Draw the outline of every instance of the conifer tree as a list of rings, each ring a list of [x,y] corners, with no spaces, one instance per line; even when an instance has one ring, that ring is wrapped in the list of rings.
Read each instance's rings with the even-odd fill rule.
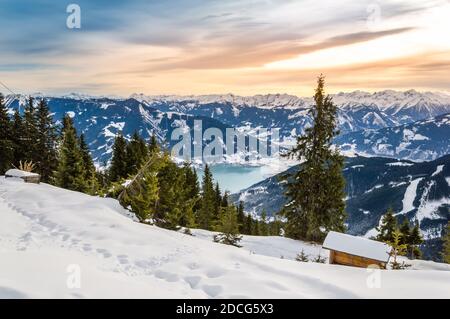
[[[8,115],[6,106],[4,103],[4,97],[0,92],[0,175],[2,175],[11,167],[14,160],[14,146],[11,134],[12,124]]]
[[[401,233],[400,242],[402,244],[404,244],[409,245],[410,241],[411,230],[408,218],[405,218],[402,224],[399,229]]]
[[[393,211],[392,207],[389,207],[385,215],[382,216],[381,223],[380,225],[376,227],[378,234],[375,238],[376,240],[384,242],[392,241],[393,239],[393,234],[397,228],[397,221],[394,215],[394,211]]]
[[[61,144],[59,150],[59,159],[58,168],[56,174],[56,185],[63,188],[76,191],[85,192],[87,188],[85,177],[84,163],[78,140],[76,131],[73,125],[72,119],[66,114],[63,121],[64,124],[61,139]]]
[[[13,145],[14,150],[14,154],[13,159],[14,157],[13,165],[18,166],[20,160],[24,160],[26,144],[22,135],[24,131],[24,127],[22,118],[17,108],[14,113],[13,118],[11,130],[11,137]]]
[[[155,215],[156,221],[160,226],[171,229],[177,229],[180,225],[182,217],[182,211],[185,197],[183,195],[184,191],[184,172],[182,168],[178,168],[176,164],[171,160],[169,154],[165,153],[163,158],[164,166],[158,171],[159,193],[159,198]]]
[[[239,229],[237,219],[237,214],[235,206],[229,206],[221,208],[221,213],[217,224],[215,230],[220,233],[214,236],[214,241],[217,242],[238,247],[240,247],[238,243],[243,238],[239,233]]]
[[[444,262],[450,264],[450,220],[447,225],[446,230],[443,237],[443,243],[442,258]]]
[[[191,164],[187,162],[185,162],[183,166],[183,168],[185,176],[185,189],[186,197],[189,199],[195,199],[196,203],[193,207],[193,212],[197,211],[199,206],[198,204],[199,200],[198,199],[200,195],[200,189],[197,175],[196,171],[194,167],[191,168]]]
[[[148,152],[149,152],[144,140],[139,136],[137,132],[134,132],[131,141],[127,144],[126,149],[126,157],[127,167],[130,174],[135,174],[139,169],[143,163],[147,160],[148,156]]]
[[[50,182],[53,175],[57,167],[57,153],[56,149],[57,143],[56,127],[54,123],[45,99],[39,100],[39,103],[36,112],[37,131],[38,137],[36,144],[37,151],[35,156],[35,160],[38,170],[41,175],[41,180],[44,182]]]
[[[252,219],[251,228],[251,235],[255,236],[259,236],[260,234],[260,224],[258,220],[256,219]]]
[[[127,156],[126,151],[127,143],[125,139],[121,133],[116,136],[113,148],[113,153],[109,170],[109,177],[111,182],[116,182],[123,178],[128,178],[129,169],[127,167]]]
[[[409,249],[409,254],[412,259],[419,259],[422,257],[422,253],[419,247],[423,242],[423,238],[421,234],[419,224],[417,220],[416,219],[415,224],[410,233],[408,244],[409,246],[408,251]]]
[[[325,263],[326,259],[325,257],[322,257],[320,253],[311,261],[318,263]]]
[[[270,235],[275,236],[280,236],[281,234],[282,227],[282,223],[278,217],[277,214],[274,218],[274,219],[270,224],[270,228],[269,226],[270,231]]]
[[[406,244],[402,244],[401,241],[402,233],[397,229],[393,232],[392,236],[392,240],[387,241],[387,243],[391,246],[392,250],[391,250],[390,254],[393,258],[392,265],[392,269],[403,269],[409,266],[404,263],[404,261],[401,265],[397,260],[398,256],[406,255],[407,251],[407,246]]]
[[[267,214],[265,210],[264,208],[261,214],[261,219],[259,225],[260,225],[259,229],[260,233],[259,235],[263,236],[267,236],[269,235],[268,231],[268,227]]]
[[[213,223],[215,223],[219,218],[220,213],[221,215],[222,196],[218,181],[217,183],[216,181],[214,192],[215,194],[214,206],[214,210]]]
[[[127,186],[120,185],[119,187],[124,187],[118,197],[119,200],[124,207],[131,207],[132,211],[136,214],[138,218],[141,222],[145,222],[150,219],[152,219],[155,215],[159,198],[159,184],[157,175],[162,166],[165,164],[157,154],[153,154],[143,165],[136,174]]]
[[[38,151],[36,143],[39,139],[39,135],[36,114],[36,109],[34,105],[34,99],[30,96],[24,110],[23,123],[23,130],[22,134],[24,145],[26,145],[23,150],[24,156],[22,160],[37,162],[38,154],[37,156]]]
[[[192,198],[187,201],[185,206],[184,209],[185,231],[183,231],[187,234],[192,234],[191,231],[192,228],[196,228],[198,226],[196,220],[194,210],[196,203],[199,199],[198,197],[196,198]]]
[[[160,151],[159,145],[157,141],[157,139],[155,133],[153,133],[150,139],[149,146],[148,145],[149,152],[150,154],[157,153]]]
[[[199,227],[203,229],[212,229],[213,223],[213,219],[216,206],[216,195],[213,184],[213,180],[211,172],[208,165],[205,164],[204,174],[202,184],[202,192],[200,208],[198,218]]]
[[[223,207],[227,207],[229,204],[229,192],[227,191],[225,191],[223,196],[222,197],[220,206]]]
[[[239,228],[240,233],[244,234],[248,234],[249,232],[245,229],[247,229],[245,222],[246,222],[246,218],[244,210],[244,205],[243,201],[239,201],[238,207],[237,210],[237,216],[238,220]]]
[[[296,256],[296,261],[303,262],[308,262],[309,260],[308,256],[304,251],[304,249],[302,249],[300,253]]]
[[[314,96],[315,104],[310,113],[313,119],[313,125],[305,130],[305,134],[297,138],[297,145],[285,155],[303,161],[299,170],[285,177],[287,184],[286,194],[289,199],[289,204],[284,208],[283,213],[287,220],[286,232],[289,237],[317,241],[321,241],[329,230],[341,232],[345,231],[344,221],[345,215],[344,186],[345,182],[342,173],[344,163],[343,158],[340,154],[338,149],[332,147],[332,139],[338,135],[337,126],[337,109],[330,96],[325,96],[324,89],[324,78],[322,74],[318,79],[318,84]]]
[[[242,232],[245,234],[252,235],[253,225],[253,220],[251,215],[249,213],[246,217],[245,226],[245,232]]]
[[[96,195],[98,193],[100,186],[97,175],[96,169],[93,161],[91,155],[88,145],[85,141],[84,134],[79,135],[79,142],[81,154],[83,159],[83,163],[85,175],[85,179],[87,186],[87,193],[92,195]]]
[[[389,207],[385,214],[381,217],[381,221],[380,225],[375,228],[377,230],[378,234],[374,239],[380,241],[385,242],[391,241],[394,239],[393,236],[394,232],[397,228],[397,220],[394,215],[394,210],[390,207]]]

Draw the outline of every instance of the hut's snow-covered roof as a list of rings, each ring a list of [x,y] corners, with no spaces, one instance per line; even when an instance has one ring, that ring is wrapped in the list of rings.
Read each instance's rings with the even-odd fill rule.
[[[33,176],[37,176],[40,174],[29,172],[24,171],[17,169],[9,169],[5,174],[6,176],[19,177],[26,177]]]
[[[326,249],[338,251],[349,254],[363,257],[375,260],[384,262],[388,262],[390,255],[391,247],[384,243],[377,241],[371,240],[366,238],[354,236],[346,234],[330,231],[325,239],[322,247]]]

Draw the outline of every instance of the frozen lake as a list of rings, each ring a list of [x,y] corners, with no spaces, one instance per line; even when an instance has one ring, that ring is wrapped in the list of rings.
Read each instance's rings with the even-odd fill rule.
[[[287,166],[253,166],[230,164],[214,164],[211,168],[214,180],[218,182],[222,191],[226,190],[232,193],[237,192],[276,174],[283,171],[289,167]],[[197,168],[200,184],[203,177],[203,169]]]

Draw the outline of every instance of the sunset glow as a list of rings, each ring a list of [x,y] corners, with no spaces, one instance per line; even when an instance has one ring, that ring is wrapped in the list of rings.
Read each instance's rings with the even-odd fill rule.
[[[42,92],[52,94],[61,94],[75,91],[94,94],[112,94],[126,96],[136,92],[148,94],[192,94],[233,93],[243,95],[262,93],[286,93],[309,96],[316,76],[321,73],[326,75],[330,92],[359,90],[406,89],[449,91],[450,57],[450,43],[448,35],[450,28],[450,3],[446,1],[361,1],[357,4],[331,1],[271,1],[267,0],[237,1],[165,1],[159,3],[139,0],[123,2],[119,1],[78,1],[81,11],[81,29],[71,30],[65,26],[67,16],[65,4],[48,0],[22,1],[2,0],[0,27],[8,32],[0,33],[0,78],[14,90],[21,93]],[[17,17],[25,11],[28,20],[26,25]]]

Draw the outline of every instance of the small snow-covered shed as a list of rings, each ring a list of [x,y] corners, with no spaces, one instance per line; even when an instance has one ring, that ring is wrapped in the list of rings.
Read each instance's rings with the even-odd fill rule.
[[[40,175],[36,173],[28,172],[17,169],[9,169],[5,174],[5,178],[20,178],[24,180],[25,182],[30,183],[34,183],[39,184],[40,182]]]
[[[381,268],[386,268],[387,263],[389,262],[391,247],[385,243],[351,235],[330,231],[327,236],[322,246],[325,249],[330,250],[329,261],[330,264],[337,264],[350,266],[367,268],[370,265],[377,265]]]

